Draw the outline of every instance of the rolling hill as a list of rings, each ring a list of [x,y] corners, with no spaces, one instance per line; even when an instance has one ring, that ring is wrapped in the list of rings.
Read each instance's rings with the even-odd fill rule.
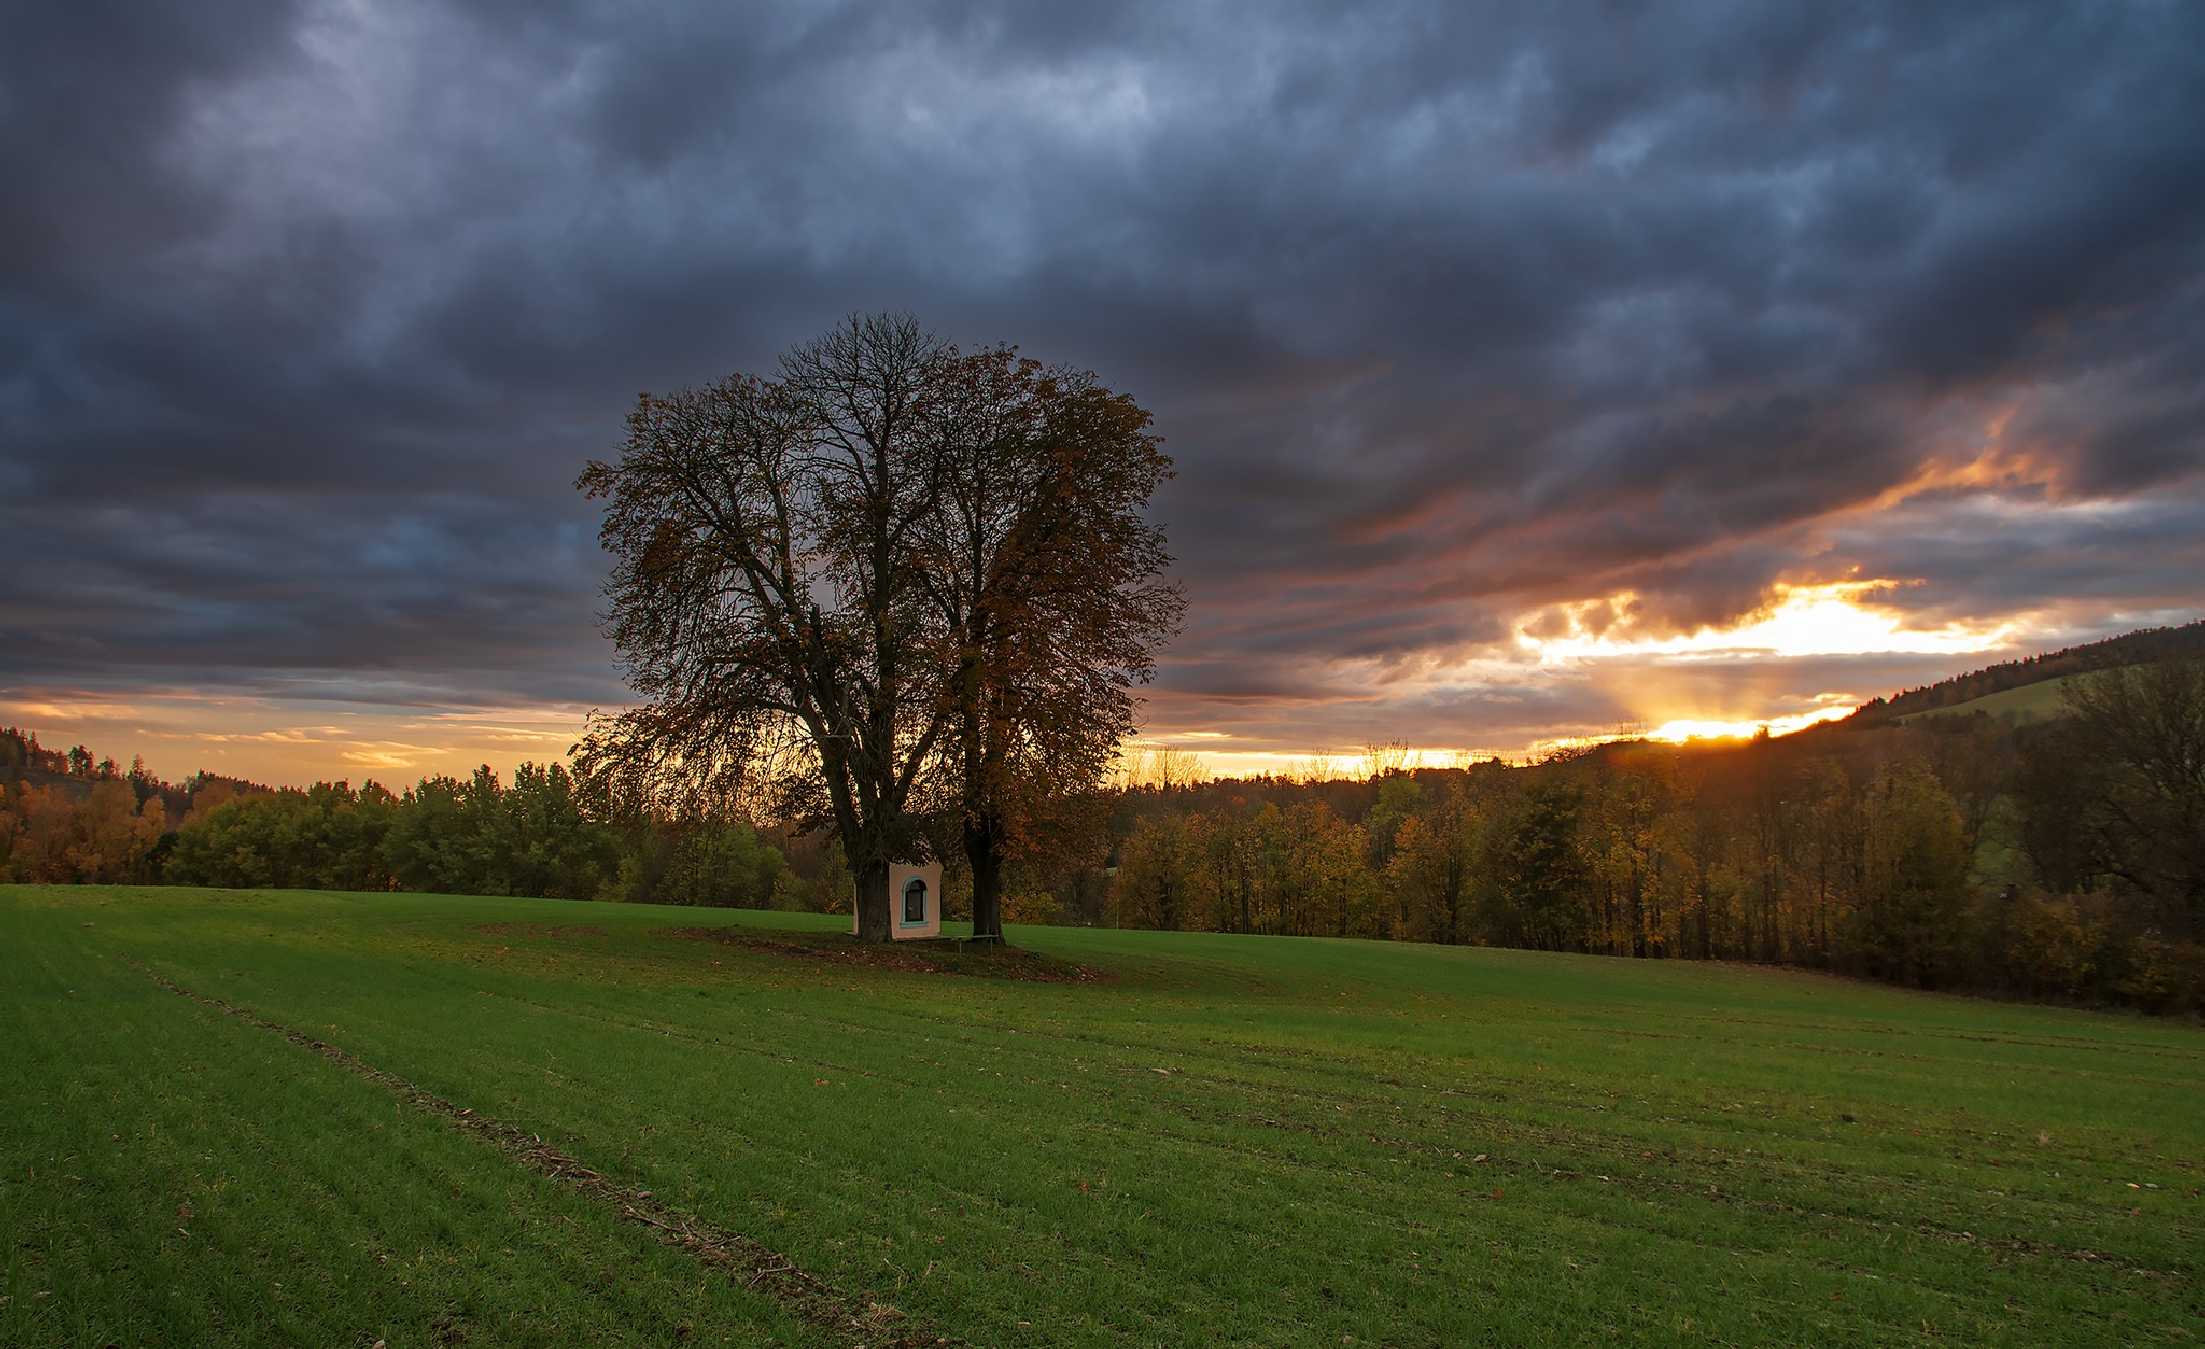
[[[1930,718],[1984,715],[1998,719],[2020,722],[2039,720],[2059,715],[2063,704],[2061,690],[2072,681],[2087,676],[2079,673],[2016,686],[1946,707],[1935,707],[1898,715],[1894,720],[1904,723]]]
[[[1864,704],[1849,722],[1858,726],[1902,722],[1932,713],[1967,714],[1977,712],[2026,720],[2056,714],[2059,702],[2056,686],[2078,675],[2104,669],[2193,656],[2205,656],[2205,619],[2182,625],[2146,629],[1997,664]]]

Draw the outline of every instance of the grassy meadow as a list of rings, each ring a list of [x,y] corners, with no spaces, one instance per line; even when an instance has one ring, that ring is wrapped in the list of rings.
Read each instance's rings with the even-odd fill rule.
[[[0,1345],[825,1343],[1466,1345],[1587,1342],[2066,1344],[2192,1343],[2205,1334],[2205,1033],[2188,1024],[1925,995],[1762,969],[1342,941],[1025,928],[1013,940],[1102,977],[1043,982],[876,967],[764,946],[773,929],[834,924],[794,915],[495,898],[81,887],[0,887]],[[870,1341],[801,1313],[770,1281],[729,1276],[639,1221],[280,1033],[173,992],[153,976],[311,1037],[460,1108],[513,1126],[656,1203],[764,1244],[889,1328]]]
[[[1981,713],[1996,719],[2023,722],[2042,720],[2060,714],[2064,707],[2062,688],[2081,675],[2068,675],[2015,687],[1949,706],[1905,714],[1896,719],[1903,723],[1942,717],[1965,717]]]

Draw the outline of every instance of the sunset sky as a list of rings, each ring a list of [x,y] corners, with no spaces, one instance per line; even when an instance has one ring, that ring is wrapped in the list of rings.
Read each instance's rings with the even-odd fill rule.
[[[0,57],[0,719],[178,776],[200,767],[267,780],[384,779],[553,757],[624,691],[595,623],[604,564],[574,478],[585,457],[613,452],[633,397],[754,369],[853,309],[908,309],[945,336],[1085,365],[1151,409],[1180,473],[1155,502],[1192,607],[1152,690],[1144,736],[1246,771],[1396,740],[1428,752],[1521,752],[1567,737],[1802,721],[2015,654],[2205,613],[2205,4],[1257,5],[1045,6],[1005,3],[697,8],[688,20],[638,19],[618,5],[27,6]]]

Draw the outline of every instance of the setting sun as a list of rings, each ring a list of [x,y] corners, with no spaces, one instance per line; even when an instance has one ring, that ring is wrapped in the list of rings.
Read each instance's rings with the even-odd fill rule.
[[[1692,740],[1748,739],[1765,729],[1772,736],[1787,735],[1815,725],[1844,719],[1858,709],[1854,703],[1828,705],[1808,712],[1788,714],[1757,720],[1674,719],[1665,722],[1646,733],[1646,738],[1671,743],[1681,743]]]

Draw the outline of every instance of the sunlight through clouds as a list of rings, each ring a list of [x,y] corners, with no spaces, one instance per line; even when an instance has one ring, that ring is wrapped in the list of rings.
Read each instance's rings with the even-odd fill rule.
[[[1760,720],[1728,720],[1682,719],[1670,720],[1648,731],[1645,738],[1672,743],[1708,739],[1747,739],[1766,729],[1772,737],[1790,734],[1815,725],[1844,719],[1857,710],[1857,704],[1850,702],[1828,704],[1810,711],[1780,715]]]
[[[1516,640],[1544,664],[1624,657],[1710,657],[1739,654],[1791,657],[1896,653],[1939,655],[1972,654],[2001,648],[2021,631],[2018,622],[1950,623],[1934,628],[1913,628],[1902,611],[1871,599],[1908,583],[1891,580],[1857,580],[1798,585],[1777,583],[1772,601],[1729,628],[1702,627],[1688,634],[1657,637],[1616,634],[1628,625],[1638,597],[1632,592],[1551,610],[1537,623],[1517,627]]]

